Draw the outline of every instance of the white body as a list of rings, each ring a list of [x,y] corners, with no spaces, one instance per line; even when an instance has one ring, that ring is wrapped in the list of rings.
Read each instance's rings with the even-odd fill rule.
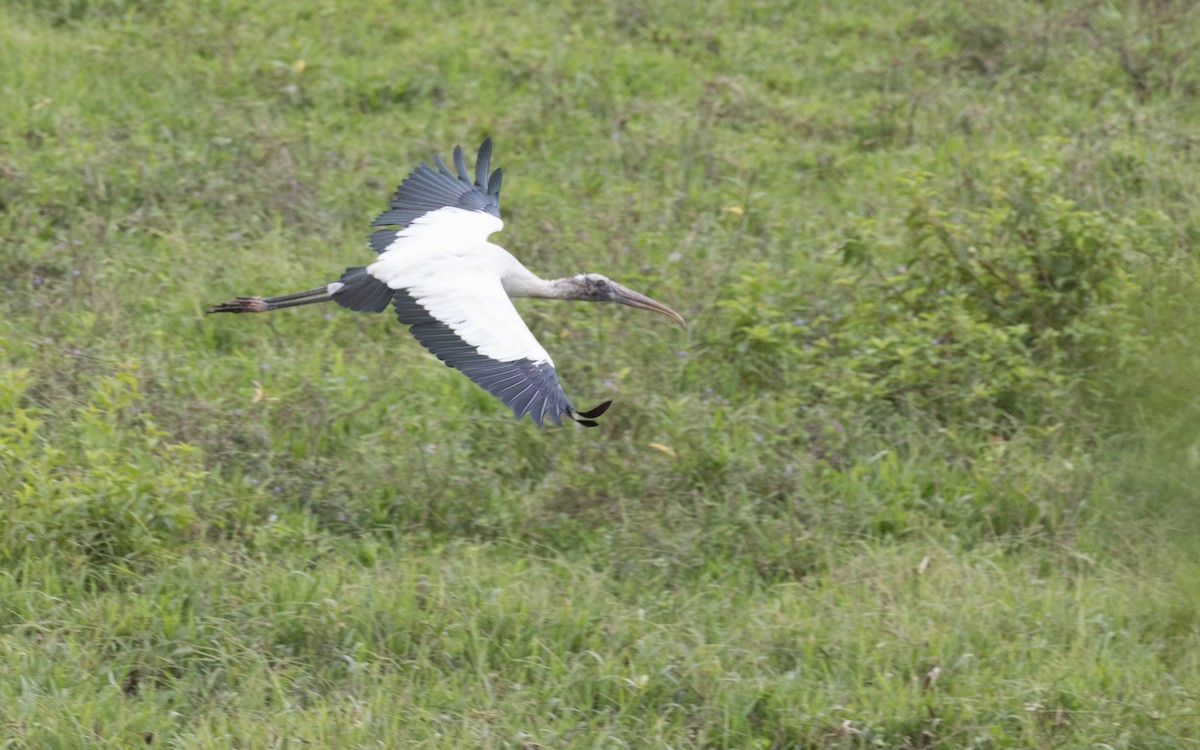
[[[488,213],[445,207],[422,216],[398,233],[395,239],[367,269],[367,273],[397,290],[404,290],[433,317],[449,326],[460,338],[484,356],[504,363],[525,358],[536,363],[552,363],[551,358],[529,330],[511,303],[510,297],[533,295],[553,287],[532,273],[503,248],[487,241],[488,236],[502,229],[503,221]]]

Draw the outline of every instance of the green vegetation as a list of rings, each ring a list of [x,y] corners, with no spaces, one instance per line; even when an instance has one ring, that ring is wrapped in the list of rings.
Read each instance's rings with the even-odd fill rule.
[[[13,0],[0,14],[0,747],[960,748],[1194,747],[1200,734],[1200,482],[1196,254],[1199,235],[1200,13],[1188,3],[827,3],[442,4]],[[206,318],[203,307],[236,295],[307,289],[369,259],[366,227],[411,165],[488,135],[506,172],[502,243],[543,276],[599,271],[669,303],[690,320],[687,333],[642,312],[583,304],[520,303],[577,404],[616,400],[599,429],[535,429],[424,352],[391,318],[312,308],[246,318]]]

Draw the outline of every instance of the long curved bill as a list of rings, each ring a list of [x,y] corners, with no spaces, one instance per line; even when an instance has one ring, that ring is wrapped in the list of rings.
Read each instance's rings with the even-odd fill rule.
[[[667,316],[682,326],[686,328],[686,323],[681,315],[668,306],[649,297],[614,282],[612,286],[615,296],[613,301],[640,309],[651,311]]]

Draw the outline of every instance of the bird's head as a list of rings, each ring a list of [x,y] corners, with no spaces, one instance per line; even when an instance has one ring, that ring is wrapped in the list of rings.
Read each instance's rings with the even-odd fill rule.
[[[579,274],[573,278],[579,290],[581,299],[599,302],[613,302],[659,313],[686,327],[686,323],[680,314],[664,304],[615,282],[600,274]]]

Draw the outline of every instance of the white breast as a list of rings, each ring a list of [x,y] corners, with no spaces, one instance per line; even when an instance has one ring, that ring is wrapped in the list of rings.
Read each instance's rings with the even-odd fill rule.
[[[551,362],[549,355],[524,324],[505,291],[504,278],[536,278],[506,250],[486,241],[486,237],[503,226],[499,219],[487,213],[451,208],[443,208],[420,218],[399,233],[391,244],[366,271],[393,289],[404,290],[433,317],[449,326],[462,340],[486,357],[503,362],[526,359],[536,362]]]

